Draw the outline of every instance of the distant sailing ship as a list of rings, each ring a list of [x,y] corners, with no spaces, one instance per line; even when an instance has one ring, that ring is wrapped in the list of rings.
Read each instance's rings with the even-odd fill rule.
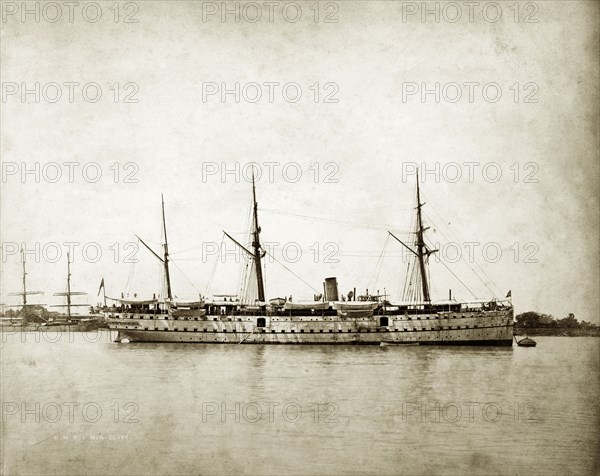
[[[85,292],[72,291],[71,286],[71,271],[70,264],[71,266],[70,254],[67,252],[67,284],[65,292],[54,293],[55,296],[65,297],[65,304],[52,305],[51,307],[61,307],[66,308],[67,312],[66,321],[52,321],[42,324],[50,326],[52,325],[77,324],[81,319],[77,321],[72,320],[72,307],[89,307],[88,304],[76,303],[78,304],[72,302],[72,296],[82,296],[88,294]]]
[[[261,246],[255,183],[252,177],[252,206],[251,245],[249,249],[224,232],[250,259],[258,299],[254,302],[244,303],[226,296],[218,299],[182,303],[173,300],[169,270],[169,259],[164,204],[162,199],[162,219],[164,240],[162,257],[140,240],[163,264],[166,286],[166,299],[139,300],[115,299],[119,306],[105,307],[109,328],[118,331],[116,340],[124,342],[150,342],[276,344],[447,345],[479,345],[512,346],[513,336],[513,308],[510,300],[469,303],[450,300],[437,303],[431,301],[427,270],[429,256],[436,251],[428,248],[423,238],[427,228],[423,225],[419,184],[417,175],[416,240],[413,246],[407,245],[389,231],[390,235],[410,251],[411,256],[405,289],[413,299],[396,304],[387,301],[387,296],[349,296],[349,300],[340,300],[336,278],[325,278],[322,298],[311,302],[299,302],[278,298],[266,302],[261,261],[266,252]]]
[[[20,251],[22,266],[22,290],[19,292],[15,292],[9,293],[9,296],[18,296],[22,298],[22,304],[4,305],[7,307],[20,307],[23,316],[31,312],[36,308],[39,308],[43,304],[34,304],[28,303],[28,296],[33,295],[43,295],[44,291],[27,291],[27,285],[26,256],[22,247]],[[11,317],[9,318],[3,318],[3,321],[8,320],[11,325],[14,321],[19,323],[23,321],[23,317]]]

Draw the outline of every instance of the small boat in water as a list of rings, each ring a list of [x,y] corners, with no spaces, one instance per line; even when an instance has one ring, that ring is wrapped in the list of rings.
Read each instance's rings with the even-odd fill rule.
[[[380,346],[409,346],[420,345],[418,341],[416,339],[412,340],[386,339],[382,339],[381,343],[380,341]]]
[[[523,347],[535,347],[537,344],[537,342],[532,339],[526,337],[522,339],[517,341],[517,345]],[[516,336],[515,339],[516,340]]]

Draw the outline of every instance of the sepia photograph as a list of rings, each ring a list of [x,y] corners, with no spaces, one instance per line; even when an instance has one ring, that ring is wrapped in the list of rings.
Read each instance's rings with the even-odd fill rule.
[[[0,476],[359,475],[457,476],[474,475],[600,475],[600,2],[593,0],[406,1],[394,0],[201,1],[188,0],[0,1]]]

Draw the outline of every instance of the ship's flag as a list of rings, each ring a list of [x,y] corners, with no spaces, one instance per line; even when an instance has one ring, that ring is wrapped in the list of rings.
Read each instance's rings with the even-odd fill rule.
[[[99,289],[97,295],[98,297],[100,293],[100,292],[104,287],[105,289],[104,278],[102,278]]]
[[[506,296],[506,298],[512,297],[511,296],[511,290],[509,290]]]

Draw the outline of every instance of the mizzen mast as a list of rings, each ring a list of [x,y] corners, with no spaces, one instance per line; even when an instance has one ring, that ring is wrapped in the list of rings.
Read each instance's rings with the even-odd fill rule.
[[[169,258],[168,245],[166,224],[164,203],[164,199],[162,193],[161,196],[162,218],[164,238],[163,249],[163,257],[160,256],[147,244],[136,234],[137,239],[163,264],[165,276],[165,280],[167,295],[167,300],[172,300],[172,294],[170,277],[169,266]]]

